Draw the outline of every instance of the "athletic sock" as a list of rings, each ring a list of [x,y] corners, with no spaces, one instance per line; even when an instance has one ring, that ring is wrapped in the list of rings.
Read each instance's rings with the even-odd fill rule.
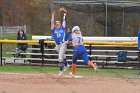
[[[88,61],[88,66],[93,67],[95,65],[90,61]]]
[[[75,74],[76,66],[76,64],[72,64],[72,74]]]
[[[61,67],[60,65],[60,71],[64,70],[63,69],[62,65]]]
[[[63,58],[64,65],[67,66],[67,62],[66,57],[64,60]]]
[[[60,62],[59,64],[60,68],[60,71],[64,71],[63,70],[64,65],[63,62]]]

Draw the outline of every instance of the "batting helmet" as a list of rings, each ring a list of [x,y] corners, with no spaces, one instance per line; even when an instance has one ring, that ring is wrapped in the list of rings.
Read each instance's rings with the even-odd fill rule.
[[[74,26],[72,29],[72,33],[75,31],[80,31],[80,30],[79,26]]]

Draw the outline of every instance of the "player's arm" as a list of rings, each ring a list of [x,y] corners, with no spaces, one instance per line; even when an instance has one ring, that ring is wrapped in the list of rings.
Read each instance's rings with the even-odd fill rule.
[[[69,36],[67,41],[66,42],[68,45],[72,40],[72,34],[71,32],[70,36]]]
[[[66,17],[67,13],[64,13],[63,17],[63,21],[62,24],[65,29],[66,26]]]
[[[51,30],[55,29],[54,28],[54,21],[55,11],[52,12],[51,21]]]

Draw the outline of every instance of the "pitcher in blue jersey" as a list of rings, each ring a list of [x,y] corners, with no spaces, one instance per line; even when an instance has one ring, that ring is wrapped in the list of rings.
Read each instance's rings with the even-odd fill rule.
[[[52,34],[53,36],[55,41],[56,47],[57,52],[59,53],[59,57],[58,58],[59,62],[60,70],[58,75],[61,76],[63,73],[63,69],[64,67],[64,72],[69,66],[67,62],[66,59],[65,51],[66,53],[66,46],[67,48],[65,41],[65,32],[66,28],[65,30],[66,24],[66,17],[67,13],[65,13],[67,12],[63,13],[63,21],[61,26],[61,22],[59,21],[54,21],[55,13],[55,11],[52,12],[51,25]]]
[[[89,66],[94,68],[96,72],[98,68],[96,63],[93,64],[89,59],[87,55],[88,55],[87,52],[87,51],[84,45],[83,44],[83,39],[79,26],[74,26],[72,29],[72,33],[69,38],[67,42],[68,44],[71,40],[72,42],[73,48],[73,52],[72,67],[72,73],[70,73],[70,74],[73,78],[75,73],[77,60],[79,57],[82,57],[83,61],[84,59],[85,64],[87,64]]]

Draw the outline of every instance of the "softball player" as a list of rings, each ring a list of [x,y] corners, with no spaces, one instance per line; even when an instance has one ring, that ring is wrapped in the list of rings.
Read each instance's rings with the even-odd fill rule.
[[[64,13],[63,18],[62,26],[60,21],[56,21],[54,22],[55,11],[53,11],[52,14],[51,22],[51,26],[52,34],[54,38],[56,46],[56,49],[59,54],[59,58],[58,56],[60,69],[58,76],[59,74],[59,76],[62,75],[63,71],[63,67],[64,69],[64,70],[68,68],[69,67],[67,63],[65,54],[66,50],[66,46],[67,48],[65,41],[65,34],[66,20],[66,14],[68,13]]]
[[[72,61],[73,59],[72,64],[72,73],[70,73],[73,78],[75,73],[76,67],[77,59],[81,56],[84,61],[88,66],[93,67],[96,72],[98,68],[95,62],[94,65],[88,58],[86,49],[84,45],[83,44],[83,40],[81,32],[79,27],[78,26],[74,26],[72,29],[72,33],[67,42],[73,41],[72,42],[72,44],[74,48],[73,49],[73,57]]]

